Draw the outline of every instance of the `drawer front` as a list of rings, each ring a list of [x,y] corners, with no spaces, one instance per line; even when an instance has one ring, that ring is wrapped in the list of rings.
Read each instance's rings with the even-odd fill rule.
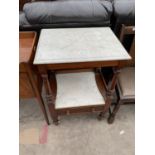
[[[28,98],[35,97],[35,95],[31,84],[27,73],[20,73],[19,76],[19,92],[20,98]]]

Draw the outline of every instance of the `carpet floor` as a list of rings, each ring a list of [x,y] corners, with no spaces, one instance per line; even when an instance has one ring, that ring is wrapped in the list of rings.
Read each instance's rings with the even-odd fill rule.
[[[51,125],[47,126],[43,116],[35,99],[30,99],[26,100],[20,100],[19,125],[20,123],[19,129],[20,143],[19,147],[20,155],[135,155],[135,143],[134,145],[135,138],[135,119],[134,115],[135,111],[134,105],[122,105],[117,115],[115,122],[111,125],[108,124],[106,119],[108,115],[105,116],[101,122],[96,119],[98,113],[67,116],[62,116],[60,119],[60,124],[57,126],[51,123]]]

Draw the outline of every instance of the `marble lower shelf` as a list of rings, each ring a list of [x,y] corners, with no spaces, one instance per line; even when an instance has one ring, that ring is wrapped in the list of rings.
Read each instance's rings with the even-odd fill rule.
[[[104,105],[105,103],[104,99],[99,90],[98,89],[95,78],[95,73],[92,71],[86,72],[68,73],[60,73],[56,74],[57,84],[57,95],[55,104],[55,108],[57,109],[68,108],[72,108],[85,106],[89,106]]]

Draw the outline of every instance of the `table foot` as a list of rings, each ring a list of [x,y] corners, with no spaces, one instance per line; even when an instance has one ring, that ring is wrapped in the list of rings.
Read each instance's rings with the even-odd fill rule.
[[[107,121],[108,121],[109,124],[112,124],[114,122],[115,118],[115,116],[114,115],[110,115]]]
[[[102,112],[97,116],[97,119],[100,121],[103,119],[104,115]]]
[[[58,119],[57,121],[53,121],[54,125],[58,126],[60,123],[60,121]]]

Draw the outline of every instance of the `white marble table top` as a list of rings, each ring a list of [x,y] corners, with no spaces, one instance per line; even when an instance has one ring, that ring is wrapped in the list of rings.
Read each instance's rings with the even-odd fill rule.
[[[37,48],[36,53],[34,60],[34,64],[49,64],[68,63],[81,62],[102,61],[124,60],[127,60],[131,58],[125,49],[117,38],[109,27],[103,27],[101,28],[72,28],[46,29],[42,29],[41,32]]]
[[[80,107],[85,106],[104,105],[105,103],[105,101],[98,88],[96,83],[95,76],[94,72],[92,71],[88,72],[84,72],[70,73],[64,73],[56,74],[57,84],[57,95],[56,99],[55,106],[56,109],[67,108]]]

